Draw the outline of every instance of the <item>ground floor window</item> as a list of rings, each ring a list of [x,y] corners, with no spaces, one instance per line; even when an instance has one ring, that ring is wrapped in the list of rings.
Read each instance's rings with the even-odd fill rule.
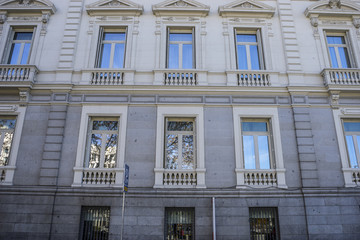
[[[195,212],[194,208],[165,208],[165,240],[191,240],[195,239],[195,233],[194,235],[195,225]]]
[[[110,207],[82,207],[81,216],[80,230],[79,239],[82,240],[109,240],[109,233],[110,211]]]
[[[277,208],[261,208],[263,207],[257,208],[249,208],[250,233],[250,239],[255,240],[280,240],[278,217]]]

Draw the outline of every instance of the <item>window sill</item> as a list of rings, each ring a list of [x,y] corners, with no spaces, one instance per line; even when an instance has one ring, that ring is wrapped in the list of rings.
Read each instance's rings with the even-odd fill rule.
[[[155,169],[155,183],[154,188],[205,188],[205,174],[206,170],[204,169],[177,170],[167,169]]]
[[[237,184],[236,188],[249,188],[247,187],[256,188],[267,188],[271,187],[287,189],[285,182],[285,169],[266,169],[262,170],[252,169],[236,169],[237,180]]]
[[[0,166],[0,185],[12,185],[13,181],[13,178],[16,167],[14,166]]]
[[[135,70],[129,69],[125,69],[121,68],[117,69],[95,68],[93,69],[86,69],[82,71],[81,81],[80,84],[87,85],[102,86],[125,85],[134,85],[134,80]]]
[[[268,87],[272,86],[274,82],[277,82],[278,76],[278,74],[276,73],[265,70],[233,70],[229,71],[226,71],[227,77],[227,85],[230,86],[251,87]]]
[[[323,77],[324,83],[325,86],[334,85],[348,85],[352,86],[356,85],[360,85],[360,69],[356,68],[326,68],[320,73]]]
[[[198,86],[196,85],[202,86],[207,85],[207,71],[194,69],[157,69],[159,70],[154,70],[154,85],[158,85],[179,86]]]
[[[37,67],[34,65],[18,65],[4,64],[0,64],[0,85],[2,86],[17,87],[31,87],[36,81],[36,76],[39,71]]]
[[[74,167],[74,182],[71,187],[108,187],[123,188],[123,179],[124,169],[120,168],[82,168]]]

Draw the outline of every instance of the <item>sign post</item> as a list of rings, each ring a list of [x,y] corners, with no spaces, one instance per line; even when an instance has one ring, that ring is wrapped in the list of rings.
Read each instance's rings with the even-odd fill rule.
[[[124,180],[123,192],[123,196],[122,213],[122,218],[121,235],[121,240],[123,239],[124,223],[124,218],[125,202],[125,197],[127,190],[128,192],[129,175],[129,167],[126,163],[125,165]]]

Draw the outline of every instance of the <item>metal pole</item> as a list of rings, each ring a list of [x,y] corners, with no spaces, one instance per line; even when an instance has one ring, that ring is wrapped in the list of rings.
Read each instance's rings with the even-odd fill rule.
[[[216,240],[216,222],[215,207],[215,197],[213,197],[212,200],[212,206],[213,210],[212,208],[213,212],[212,210],[213,216],[213,240]]]
[[[122,212],[122,219],[121,234],[121,240],[123,240],[124,223],[124,218],[125,202],[125,191],[123,191],[123,197]]]

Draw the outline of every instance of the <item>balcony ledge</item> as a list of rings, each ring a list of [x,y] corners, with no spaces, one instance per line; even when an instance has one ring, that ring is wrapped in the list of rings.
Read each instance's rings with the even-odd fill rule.
[[[12,87],[32,87],[33,85],[36,81],[36,76],[39,71],[38,68],[34,65],[18,65],[4,64],[0,64],[0,84],[1,86]]]

